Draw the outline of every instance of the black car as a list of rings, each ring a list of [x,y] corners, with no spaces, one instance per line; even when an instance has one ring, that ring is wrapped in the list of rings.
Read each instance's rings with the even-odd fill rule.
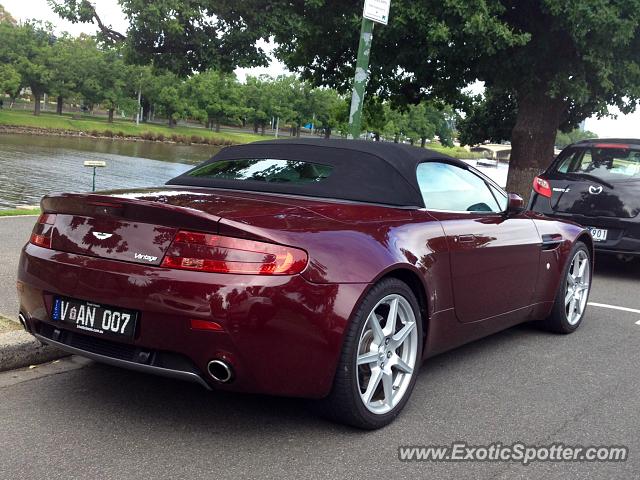
[[[640,162],[640,139],[595,139],[578,142],[564,149],[545,172],[534,179],[529,209],[552,217],[572,220],[590,229],[598,252],[617,254],[625,258],[640,256]]]

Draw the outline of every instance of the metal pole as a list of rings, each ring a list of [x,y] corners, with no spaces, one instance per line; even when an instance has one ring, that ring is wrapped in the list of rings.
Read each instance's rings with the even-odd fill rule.
[[[92,192],[95,192],[96,186],[96,167],[93,167],[93,179]]]
[[[362,113],[365,93],[368,76],[369,61],[373,35],[374,22],[363,17],[362,21],[354,81],[351,105],[349,119],[350,131],[349,138],[353,138],[357,139],[360,137],[362,120]]]

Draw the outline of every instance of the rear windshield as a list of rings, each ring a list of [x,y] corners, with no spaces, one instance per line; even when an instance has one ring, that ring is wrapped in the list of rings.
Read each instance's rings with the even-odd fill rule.
[[[226,180],[246,180],[267,182],[301,184],[319,182],[327,178],[332,172],[331,166],[301,161],[262,158],[256,159],[224,160],[206,164],[189,172],[188,175],[192,177]]]
[[[563,153],[557,164],[556,171],[561,173],[592,176],[609,181],[640,180],[640,150],[624,147],[620,148],[616,147],[600,148],[596,147],[570,149]]]

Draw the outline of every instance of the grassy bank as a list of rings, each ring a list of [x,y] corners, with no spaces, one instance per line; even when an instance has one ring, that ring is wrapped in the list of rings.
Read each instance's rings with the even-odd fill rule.
[[[437,144],[428,144],[427,148],[449,156],[460,159],[476,159],[485,157],[481,153],[471,152],[467,150],[462,147],[447,147]]]
[[[50,112],[42,112],[40,116],[34,116],[30,111],[25,111],[2,109],[0,113],[0,126],[33,128],[75,132],[82,132],[89,135],[110,137],[115,136],[129,136],[153,139],[162,139],[171,140],[172,136],[181,136],[189,140],[194,136],[206,139],[216,140],[220,143],[228,142],[236,144],[247,143],[266,138],[261,136],[242,132],[212,132],[203,128],[179,126],[172,128],[157,124],[141,124],[137,126],[132,120],[117,119],[112,123],[108,122],[106,118],[87,115],[79,115],[66,114],[60,115]]]
[[[137,126],[132,120],[117,119],[112,123],[108,123],[106,118],[97,116],[64,114],[58,115],[52,112],[42,112],[40,116],[34,116],[31,111],[2,109],[0,113],[0,126],[49,130],[53,133],[68,132],[81,132],[88,135],[108,137],[136,137],[149,140],[176,140],[185,143],[210,143],[221,144],[226,143],[241,144],[271,138],[244,132],[225,131],[217,133],[202,128],[182,126],[171,128],[167,126],[156,124],[141,124]],[[482,158],[482,154],[470,152],[461,147],[447,147],[437,144],[427,144],[428,148],[453,157],[467,159]]]
[[[35,216],[40,214],[40,209],[0,209],[0,217],[16,216],[25,215],[31,215]]]

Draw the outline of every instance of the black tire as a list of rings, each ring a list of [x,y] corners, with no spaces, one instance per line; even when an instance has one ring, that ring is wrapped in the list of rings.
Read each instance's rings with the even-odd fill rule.
[[[593,264],[591,252],[584,242],[578,241],[574,245],[568,257],[568,260],[564,268],[552,310],[550,315],[544,320],[540,322],[540,326],[544,329],[555,333],[568,334],[574,332],[580,326],[583,321],[592,281],[592,268]],[[567,279],[574,260],[580,251],[586,254],[589,264],[588,280],[589,284],[586,294],[585,307],[577,321],[571,323],[568,318],[567,313],[567,308],[564,301],[568,291]]]
[[[417,299],[410,288],[403,282],[394,278],[389,278],[381,281],[373,287],[364,299],[351,320],[346,333],[340,359],[337,368],[331,393],[324,399],[318,401],[316,405],[320,414],[331,420],[363,429],[371,430],[380,428],[392,422],[406,404],[414,387],[422,359],[423,334],[422,319]],[[380,414],[374,413],[366,408],[360,396],[360,388],[358,382],[359,371],[356,362],[360,340],[366,325],[369,315],[380,301],[386,297],[394,294],[399,295],[408,301],[415,317],[415,323],[417,330],[417,351],[415,365],[406,389],[396,405],[388,413]]]

